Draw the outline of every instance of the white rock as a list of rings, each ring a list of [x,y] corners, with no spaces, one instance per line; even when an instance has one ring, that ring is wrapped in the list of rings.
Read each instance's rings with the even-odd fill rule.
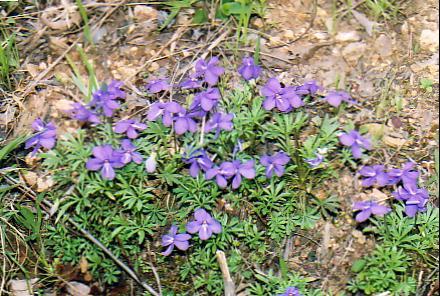
[[[393,51],[392,45],[392,41],[387,35],[383,34],[382,33],[375,41],[374,46],[376,50],[380,55],[380,56],[384,58],[389,56],[392,55]]]
[[[351,42],[358,41],[361,39],[357,31],[349,31],[347,32],[339,32],[335,37],[337,41],[342,42]]]
[[[31,281],[23,280],[11,280],[9,283],[9,288],[12,296],[30,296],[34,295],[33,290],[34,285],[35,287],[35,283],[40,279],[36,278],[34,279],[29,280]]]
[[[70,295],[75,296],[86,296],[90,294],[91,288],[88,286],[84,284],[77,282],[73,281],[68,283],[67,284],[67,291]]]
[[[428,50],[432,52],[436,52],[438,50],[439,46],[439,30],[434,31],[425,29],[426,30],[422,30],[419,41],[422,49]]]
[[[363,42],[354,42],[356,43],[351,43],[349,44],[342,50],[342,54],[347,61],[351,63],[357,63],[358,59],[364,54],[367,48],[367,44]]]

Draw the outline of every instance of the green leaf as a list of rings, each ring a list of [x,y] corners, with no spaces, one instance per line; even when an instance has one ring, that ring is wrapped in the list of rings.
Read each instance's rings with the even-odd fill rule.
[[[363,270],[367,262],[363,259],[358,259],[360,260],[357,260],[353,263],[352,268],[352,272],[357,273],[358,273]]]
[[[193,18],[192,22],[195,24],[202,24],[208,21],[208,14],[206,10],[202,8],[197,10],[196,11]]]

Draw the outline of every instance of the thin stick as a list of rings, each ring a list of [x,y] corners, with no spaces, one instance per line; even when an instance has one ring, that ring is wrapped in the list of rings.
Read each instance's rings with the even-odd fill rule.
[[[83,234],[83,236],[88,239],[97,246],[115,262],[119,266],[132,278],[140,285],[146,290],[155,296],[161,296],[153,288],[146,283],[141,281],[135,272],[129,267],[120,260],[106,247],[88,231],[84,229],[75,221],[71,217],[67,217],[67,221]],[[4,175],[7,182],[12,185],[15,184],[20,184],[19,188],[23,190],[29,197],[36,201],[36,195],[31,189],[24,186],[19,182],[10,177]],[[41,202],[50,209],[53,208],[53,204],[47,200],[43,199]],[[48,209],[42,208],[48,213],[50,212]]]
[[[227,263],[225,253],[222,251],[217,251],[216,254],[217,260],[219,264],[223,277],[224,284],[225,288],[225,296],[236,296],[235,289],[235,285],[230,275],[229,269]]]

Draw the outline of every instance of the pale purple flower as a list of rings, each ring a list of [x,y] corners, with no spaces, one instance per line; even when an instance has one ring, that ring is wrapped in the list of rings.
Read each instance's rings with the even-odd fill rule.
[[[156,171],[157,165],[156,156],[157,156],[156,152],[153,152],[147,159],[145,162],[146,171],[149,173],[154,173]]]
[[[97,114],[87,108],[87,107],[80,103],[73,103],[72,105],[72,109],[68,110],[67,112],[70,117],[79,121],[84,122],[89,122],[94,124],[98,124],[101,122]]]
[[[149,93],[154,94],[164,91],[168,90],[170,89],[170,85],[167,81],[166,79],[154,79],[147,82],[146,88]]]
[[[410,162],[405,163],[402,169],[391,169],[388,173],[389,177],[391,178],[391,182],[392,184],[396,184],[401,181],[405,184],[417,184],[417,181],[419,176],[419,172],[413,168],[417,165],[415,163],[410,161]]]
[[[212,160],[208,157],[207,153],[203,149],[199,149],[195,150],[190,148],[187,148],[187,149],[183,155],[182,156],[183,163],[190,164],[190,168],[189,171],[191,176],[195,178],[198,176],[200,171],[205,172],[212,168],[213,164]]]
[[[55,125],[51,122],[46,124],[39,118],[38,118],[33,121],[32,126],[33,130],[37,133],[26,141],[25,145],[25,149],[30,149],[28,148],[34,147],[33,152],[32,150],[32,155],[35,155],[38,150],[43,147],[47,149],[51,149],[55,146],[56,140],[56,129]]]
[[[121,120],[116,123],[113,129],[116,133],[120,134],[122,133],[126,133],[127,137],[131,139],[134,139],[138,137],[138,132],[136,131],[141,131],[146,129],[147,125],[131,119],[127,119],[129,120]]]
[[[341,134],[339,137],[340,142],[345,146],[350,147],[354,158],[358,159],[362,157],[362,149],[369,150],[373,149],[370,140],[362,136],[358,131],[353,130],[348,133]]]
[[[123,148],[119,151],[121,154],[121,160],[124,164],[128,164],[132,161],[138,164],[142,163],[143,159],[142,155],[138,152],[136,152],[137,147],[128,139],[123,139],[121,142],[121,148]]]
[[[177,233],[178,229],[178,227],[174,225],[172,225],[169,230],[168,234],[162,236],[161,245],[165,247],[168,247],[165,251],[161,253],[162,255],[166,256],[170,255],[174,248],[175,247],[180,250],[185,251],[189,248],[189,242],[187,242],[191,239],[191,235],[190,235],[186,233]]]
[[[243,58],[241,66],[238,69],[238,71],[243,78],[248,81],[253,79],[257,79],[261,73],[262,70],[260,66],[256,65],[253,58],[251,57],[246,57],[244,58]]]
[[[219,221],[213,218],[206,210],[202,209],[197,209],[194,213],[195,221],[188,222],[186,226],[186,230],[191,234],[198,233],[201,240],[206,240],[211,237],[213,233],[218,234],[222,232],[222,226]]]
[[[175,132],[177,135],[181,135],[187,132],[189,132],[193,133],[197,131],[197,124],[192,115],[188,114],[186,110],[181,111],[183,112],[178,113],[173,117],[174,123],[174,128]]]
[[[219,135],[221,130],[231,131],[233,129],[233,125],[232,120],[234,116],[233,114],[218,113],[214,113],[211,117],[206,124],[205,128],[205,132],[208,133],[214,130],[215,130],[216,133],[215,138],[218,138]]]
[[[390,179],[388,175],[385,171],[384,172],[385,168],[383,165],[375,165],[371,166],[366,166],[362,167],[359,171],[359,174],[364,177],[365,177],[362,181],[362,186],[367,187],[373,186],[373,185],[377,184],[377,185],[382,187],[390,184]]]
[[[210,88],[205,91],[201,92],[194,97],[194,100],[190,107],[191,110],[196,110],[200,107],[203,111],[207,112],[211,111],[218,103],[221,98],[221,96],[220,92],[218,88]]]
[[[236,189],[240,186],[242,181],[242,177],[246,178],[247,179],[251,179],[255,178],[256,174],[255,167],[255,161],[253,160],[249,160],[243,163],[242,163],[238,160],[236,160],[232,162],[232,163],[234,167],[234,172],[232,182],[232,189]]]
[[[203,84],[203,80],[199,80],[201,79],[192,75],[187,79],[182,82],[179,86],[183,89],[196,89],[201,88]]]
[[[272,177],[274,173],[279,177],[281,177],[284,173],[285,169],[284,167],[290,160],[289,156],[284,152],[281,151],[271,156],[267,155],[263,155],[260,159],[260,163],[264,166],[266,167],[266,175],[267,179]]]
[[[317,167],[324,161],[324,157],[323,155],[319,153],[315,153],[315,156],[317,157],[313,158],[305,159],[305,162],[309,164],[309,166],[313,168]]]
[[[303,296],[300,293],[298,288],[294,287],[287,287],[285,292],[282,294],[277,295],[279,296]]]
[[[162,117],[163,124],[168,127],[172,125],[173,121],[173,116],[178,113],[185,112],[185,110],[182,106],[175,102],[169,102],[165,103],[159,102],[155,102],[157,103],[152,104],[147,115],[147,120],[150,121],[154,121],[161,117]]]
[[[106,145],[98,146],[93,148],[92,153],[94,157],[89,159],[86,164],[86,168],[91,171],[96,171],[101,170],[101,174],[104,179],[109,180],[113,180],[115,177],[115,173],[114,168],[120,168],[125,165],[122,161],[122,154],[119,152],[114,150],[111,145],[107,144]]]
[[[339,107],[339,105],[343,102],[345,102],[349,104],[356,104],[356,101],[352,99],[352,98],[347,92],[343,91],[330,91],[324,98],[329,104],[335,107]]]
[[[385,206],[381,205],[374,201],[362,201],[360,202],[355,202],[353,206],[353,210],[355,211],[359,211],[355,218],[357,222],[363,222],[370,218],[371,215],[381,216],[381,217],[390,212],[391,210],[390,208]]]
[[[215,177],[217,185],[221,188],[225,188],[227,185],[227,180],[231,178],[235,173],[235,167],[233,163],[231,162],[223,162],[219,167],[215,167],[207,170],[205,174],[205,178],[208,180],[212,179]]]
[[[422,212],[426,210],[426,205],[428,201],[429,197],[429,192],[425,189],[420,188],[414,183],[405,183],[402,188],[401,185],[393,194],[397,200],[404,201],[405,203],[405,213],[410,217],[414,217],[418,212]]]
[[[315,96],[318,91],[322,90],[322,87],[318,85],[316,81],[314,80],[306,82],[302,85],[296,87],[295,90],[298,95],[308,95]]]
[[[89,105],[94,107],[98,110],[103,112],[106,117],[111,117],[116,109],[120,107],[120,105],[117,101],[118,98],[125,98],[126,94],[121,88],[122,82],[117,81],[113,81],[108,85],[103,85],[100,90],[93,92],[93,98]]]
[[[196,71],[194,77],[202,77],[206,81],[208,85],[213,86],[217,84],[219,80],[219,77],[223,74],[225,70],[221,67],[217,65],[219,61],[218,57],[212,57],[207,63],[204,59],[200,59],[196,62],[195,69]]]
[[[271,78],[261,89],[261,94],[266,98],[263,102],[263,106],[265,110],[271,110],[276,107],[279,111],[283,112],[287,112],[294,108],[298,108],[304,105],[304,103],[299,95],[295,91],[295,87],[282,87],[281,83],[275,78]]]

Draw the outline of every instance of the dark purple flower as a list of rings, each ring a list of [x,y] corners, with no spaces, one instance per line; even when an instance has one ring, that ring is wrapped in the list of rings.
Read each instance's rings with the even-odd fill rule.
[[[196,62],[195,69],[196,71],[194,77],[203,77],[204,79],[208,84],[208,85],[213,86],[217,84],[219,80],[219,78],[224,72],[224,68],[216,65],[219,63],[219,59],[216,57],[212,57],[207,63],[204,59],[200,59]]]
[[[156,152],[152,152],[151,154],[145,162],[146,171],[149,173],[153,173],[155,172],[157,167],[156,156],[157,156]]]
[[[187,79],[182,82],[179,86],[183,89],[196,89],[201,88],[203,84],[203,80],[200,80],[200,78],[192,76],[189,76],[191,77]]]
[[[113,180],[115,177],[115,173],[114,168],[120,168],[125,165],[122,161],[122,154],[119,152],[114,150],[111,145],[107,144],[106,145],[98,146],[93,148],[92,153],[94,157],[89,159],[86,164],[86,168],[91,171],[97,171],[101,169],[101,174],[104,179],[109,180]]]
[[[101,89],[93,93],[93,98],[89,105],[94,107],[98,110],[102,111],[104,115],[108,117],[112,116],[115,110],[121,106],[115,99],[121,98],[125,98],[126,94],[122,89],[121,91],[122,82],[116,81],[112,81],[108,86],[104,85]]]
[[[125,139],[121,141],[121,146],[122,150],[117,152],[121,152],[121,159],[122,163],[127,164],[131,162],[132,161],[138,164],[142,163],[143,159],[142,155],[140,153],[136,152],[137,147],[128,139]]]
[[[173,118],[174,114],[180,113],[185,111],[185,110],[182,106],[175,102],[169,102],[165,103],[159,102],[155,102],[157,103],[152,104],[147,115],[147,120],[151,121],[155,121],[157,118],[162,117],[163,124],[168,127],[172,125],[173,121]]]
[[[25,145],[25,149],[30,149],[28,148],[34,147],[33,152],[32,150],[32,155],[35,155],[38,150],[42,147],[47,149],[51,149],[55,146],[56,140],[56,129],[55,125],[51,122],[46,124],[40,118],[36,118],[32,124],[32,128],[37,133],[26,141]]]
[[[356,101],[352,99],[352,98],[347,92],[343,91],[330,91],[324,98],[329,104],[335,107],[339,107],[339,105],[343,102],[345,102],[349,104],[354,104],[357,102]]]
[[[212,110],[218,103],[221,98],[221,96],[220,91],[216,88],[210,88],[205,91],[201,92],[195,96],[194,100],[190,107],[191,110],[195,110],[199,108],[201,108],[203,111],[208,112]]]
[[[67,112],[71,118],[75,119],[82,122],[88,122],[96,124],[98,124],[101,122],[97,114],[96,114],[80,103],[75,103],[73,104],[72,105],[72,109],[68,110]]]
[[[359,171],[360,176],[366,177],[362,180],[362,186],[369,187],[374,185],[375,184],[382,187],[390,184],[390,179],[388,175],[385,171],[384,172],[385,168],[383,165],[376,165],[372,166],[366,166],[362,167]]]
[[[238,71],[242,77],[246,80],[257,79],[261,73],[262,70],[260,66],[256,65],[255,66],[254,59],[251,57],[246,57],[244,58],[243,58],[241,66],[238,69]]]
[[[340,141],[343,145],[351,148],[352,154],[354,158],[358,159],[362,157],[362,149],[369,150],[373,149],[372,148],[370,140],[362,136],[358,131],[353,130],[348,133],[341,134],[339,137]]]
[[[402,169],[391,169],[388,173],[389,177],[391,178],[391,182],[392,184],[396,184],[401,181],[405,184],[417,184],[417,181],[419,176],[419,172],[413,168],[417,165],[413,162],[408,162],[406,163],[405,163]]]
[[[305,162],[309,164],[310,166],[310,167],[314,168],[318,166],[324,161],[324,157],[323,155],[319,153],[315,153],[315,156],[317,157],[313,158],[305,159]]]
[[[197,209],[194,213],[195,221],[188,222],[186,226],[186,230],[190,233],[193,234],[198,232],[200,240],[206,240],[211,237],[213,233],[218,234],[222,232],[222,226],[219,221],[213,218],[206,210],[202,209]]]
[[[295,91],[295,87],[282,87],[281,83],[275,78],[271,78],[261,90],[261,94],[266,97],[263,103],[264,109],[269,111],[276,107],[279,111],[283,112],[287,112],[294,108],[298,108],[304,105],[304,103],[299,95]]]
[[[242,177],[249,179],[251,179],[255,178],[256,173],[255,168],[255,164],[254,160],[250,160],[243,163],[242,163],[238,160],[236,160],[232,162],[232,163],[234,167],[234,173],[232,183],[232,188],[236,190],[240,186],[242,181]]]
[[[354,211],[360,211],[356,216],[356,218],[355,218],[357,222],[363,222],[370,218],[371,215],[383,216],[391,211],[390,207],[383,206],[374,201],[361,201],[363,202],[358,202],[354,203],[353,208]]]
[[[314,96],[318,91],[322,90],[322,87],[318,85],[316,81],[313,80],[305,83],[302,85],[296,87],[295,90],[298,95],[309,95]]]
[[[216,134],[216,139],[219,135],[221,130],[231,131],[233,129],[233,125],[232,120],[234,116],[233,114],[218,113],[214,113],[211,117],[206,124],[205,128],[205,132],[208,133],[214,130],[215,130]]]
[[[190,171],[190,175],[195,178],[198,176],[200,171],[205,172],[213,167],[213,163],[204,150],[200,149],[191,151],[191,148],[188,148],[185,152],[182,158],[183,162],[187,164],[191,164],[189,171]]]
[[[415,183],[404,183],[403,187],[399,187],[393,194],[397,200],[404,201],[405,203],[405,213],[410,217],[414,217],[418,212],[422,212],[426,210],[426,205],[428,201],[429,197],[429,193],[426,189],[418,188]]]
[[[173,118],[174,122],[174,129],[177,135],[181,135],[189,131],[189,132],[193,133],[197,131],[197,124],[195,120],[193,119],[193,115],[189,114],[185,110],[181,112],[176,114]]]
[[[155,80],[151,80],[147,83],[146,88],[149,93],[155,94],[160,92],[165,91],[170,89],[170,84],[164,79],[153,79]]]
[[[231,162],[223,162],[219,167],[215,167],[208,170],[205,174],[205,178],[208,180],[213,179],[215,176],[217,185],[221,188],[225,188],[227,185],[227,180],[234,176],[236,169],[233,163]]]
[[[127,119],[129,120],[121,120],[116,123],[113,130],[117,133],[121,134],[122,133],[126,133],[127,137],[131,139],[134,139],[138,137],[138,135],[137,131],[141,131],[146,129],[147,125],[136,121],[131,119]]]
[[[260,163],[264,166],[266,167],[266,175],[267,179],[272,177],[274,173],[279,177],[281,177],[284,173],[285,169],[284,167],[290,160],[289,156],[285,153],[281,151],[271,156],[267,155],[263,155],[260,159]]]
[[[172,225],[169,230],[168,234],[162,236],[162,240],[161,245],[165,247],[168,247],[165,251],[161,253],[162,255],[166,256],[170,255],[174,248],[175,247],[180,250],[184,251],[188,249],[189,247],[189,242],[187,242],[191,239],[191,235],[190,235],[186,233],[182,233],[178,234],[177,232],[178,230],[177,226],[173,225]]]
[[[286,291],[282,294],[277,295],[279,296],[302,296],[299,291],[296,287],[287,287]]]

